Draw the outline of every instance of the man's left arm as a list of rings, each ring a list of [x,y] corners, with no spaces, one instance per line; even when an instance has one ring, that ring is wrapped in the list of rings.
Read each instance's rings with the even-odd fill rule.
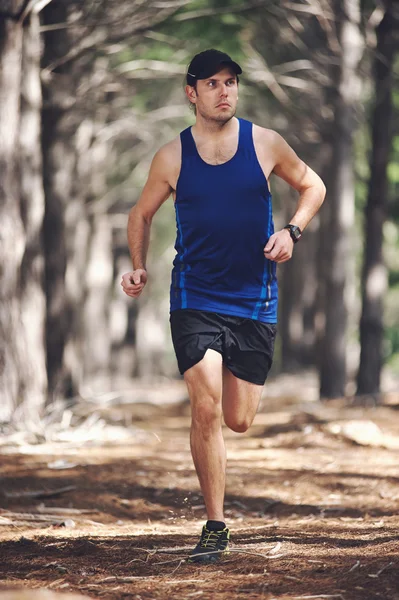
[[[273,155],[275,163],[272,172],[284,180],[300,193],[296,211],[288,223],[298,227],[302,232],[317,212],[324,200],[326,189],[324,183],[318,175],[296,155],[294,151],[280,135],[273,131]],[[288,229],[283,229],[273,234],[269,239],[264,249],[266,258],[282,264],[291,258],[294,242]]]

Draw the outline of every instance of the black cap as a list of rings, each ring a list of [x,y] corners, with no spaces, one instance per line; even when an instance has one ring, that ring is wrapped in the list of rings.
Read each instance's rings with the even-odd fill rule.
[[[194,86],[197,80],[210,77],[219,71],[222,66],[225,65],[232,68],[237,75],[242,73],[242,68],[225,53],[214,49],[209,49],[198,54],[193,58],[188,68],[187,77],[186,77],[188,85]]]

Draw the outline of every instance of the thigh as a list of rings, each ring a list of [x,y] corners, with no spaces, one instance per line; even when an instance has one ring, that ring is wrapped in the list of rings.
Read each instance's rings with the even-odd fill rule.
[[[227,426],[234,430],[238,430],[242,429],[244,431],[252,424],[258,408],[262,393],[263,385],[255,384],[236,377],[226,366],[223,366],[223,380],[222,407],[224,419]]]
[[[228,338],[228,349],[223,369],[223,393],[222,400],[223,412],[226,425],[236,431],[245,431],[252,423],[259,405],[263,387],[272,363],[276,326],[272,324],[265,324],[249,319],[232,319],[229,325]]]
[[[221,419],[222,413],[222,357],[220,353],[209,348],[202,359],[184,373],[184,379],[187,386],[191,407],[193,419],[200,422],[206,427],[208,419],[210,421],[216,418]]]

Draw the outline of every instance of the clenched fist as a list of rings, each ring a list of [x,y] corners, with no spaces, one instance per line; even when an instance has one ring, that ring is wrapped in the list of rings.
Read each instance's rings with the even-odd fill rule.
[[[145,285],[147,281],[147,272],[143,269],[136,269],[136,270],[126,273],[122,277],[121,285],[124,292],[129,296],[134,298],[138,298],[142,292]]]
[[[269,239],[264,249],[264,253],[265,257],[277,263],[282,263],[288,261],[292,257],[293,247],[294,244],[289,232],[286,228],[273,234]]]

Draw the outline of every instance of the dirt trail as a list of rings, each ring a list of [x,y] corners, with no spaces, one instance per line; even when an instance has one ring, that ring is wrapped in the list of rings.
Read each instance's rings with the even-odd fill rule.
[[[185,564],[184,559],[195,544],[205,517],[203,505],[189,451],[189,410],[186,403],[166,407],[124,407],[132,413],[132,419],[146,434],[120,443],[76,448],[59,444],[48,453],[27,454],[6,447],[0,457],[0,589],[45,588],[67,592],[78,592],[92,598],[144,600],[223,599],[239,598],[272,600],[317,599],[357,600],[370,599],[399,600],[399,565],[398,466],[399,428],[396,405],[362,408],[337,402],[326,406],[313,402],[296,402],[285,397],[264,403],[252,429],[246,435],[225,431],[228,455],[228,479],[226,499],[226,518],[232,533],[232,552],[213,566],[201,567]],[[40,491],[42,497],[22,495]]]

